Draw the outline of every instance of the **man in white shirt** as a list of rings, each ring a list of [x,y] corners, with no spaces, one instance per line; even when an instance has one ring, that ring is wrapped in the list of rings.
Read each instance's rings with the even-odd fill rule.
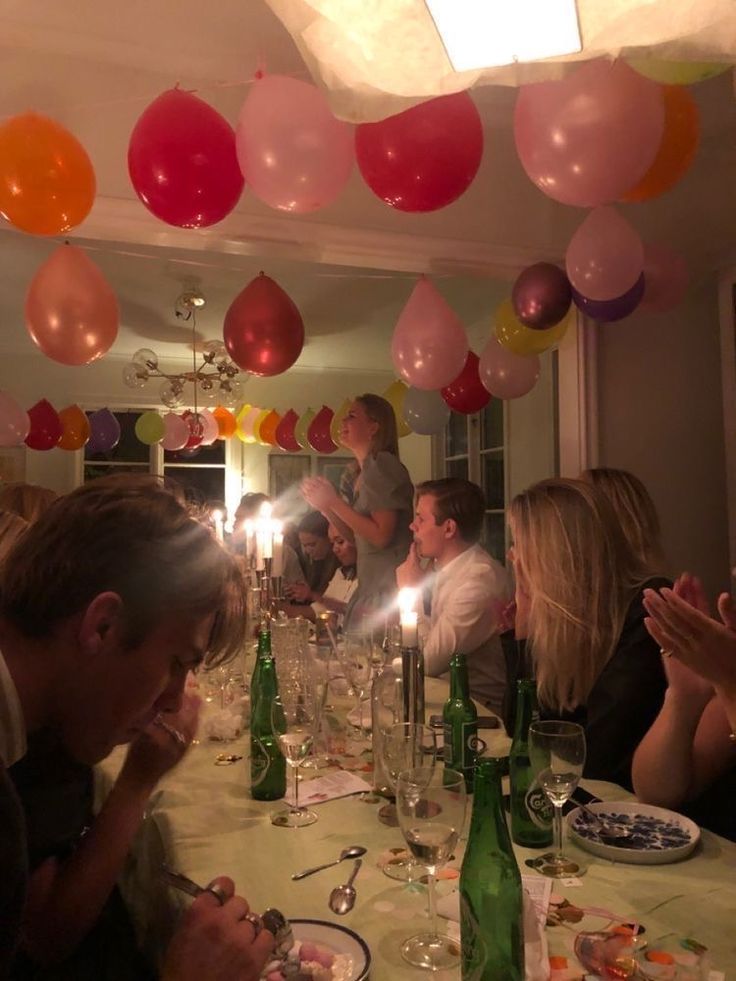
[[[415,517],[411,527],[415,538],[408,559],[396,569],[397,586],[419,588],[427,583],[428,575],[422,568],[421,559],[428,559],[433,567],[429,574],[431,582],[431,611],[428,626],[425,622],[423,649],[426,675],[439,676],[448,671],[451,655],[457,651],[466,655],[472,696],[500,714],[506,683],[505,664],[498,635],[498,613],[510,597],[510,583],[505,569],[479,545],[485,511],[485,502],[481,488],[469,481],[455,478],[447,478],[422,483],[416,487]]]

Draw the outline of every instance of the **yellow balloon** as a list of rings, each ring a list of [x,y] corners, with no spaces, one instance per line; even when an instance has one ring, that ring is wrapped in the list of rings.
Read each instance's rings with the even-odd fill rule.
[[[253,435],[252,427],[252,423],[257,415],[261,410],[245,403],[236,414],[236,424],[235,435],[244,443],[253,443],[256,441]]]
[[[391,405],[394,411],[399,438],[409,435],[412,431],[404,419],[404,402],[408,388],[404,382],[400,380],[395,380],[386,390],[382,395]]]
[[[310,406],[300,417],[296,423],[294,431],[295,439],[303,449],[311,450],[308,440],[307,433],[309,427],[316,414]]]
[[[340,438],[340,430],[342,421],[352,404],[352,400],[346,398],[335,413],[330,424],[330,434],[332,439],[338,446],[342,445]]]
[[[724,63],[702,62],[686,62],[662,60],[651,58],[628,58],[627,63],[638,73],[661,84],[678,85],[690,85],[718,75],[728,70],[732,66]]]
[[[253,423],[253,434],[255,442],[256,442],[263,446],[271,445],[260,436],[260,428],[264,421],[271,415],[272,409],[263,409],[265,410],[260,410]]]
[[[572,318],[575,314],[573,310],[559,323],[552,327],[545,330],[535,330],[524,325],[516,316],[510,299],[506,299],[497,309],[494,316],[496,338],[502,346],[513,353],[527,356],[540,353],[558,344],[567,330]]]

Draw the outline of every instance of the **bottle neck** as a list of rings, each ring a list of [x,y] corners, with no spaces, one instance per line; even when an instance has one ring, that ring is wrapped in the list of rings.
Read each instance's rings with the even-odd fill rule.
[[[470,835],[474,837],[474,833],[482,835],[486,843],[491,835],[498,846],[505,842],[510,845],[504,812],[500,764],[485,760],[476,768],[474,784],[474,795]]]
[[[515,722],[514,741],[526,741],[529,727],[537,713],[537,706],[535,688],[530,685],[519,685],[517,696],[516,718]]]
[[[469,700],[469,687],[467,665],[464,657],[460,655],[454,655],[451,661],[450,686],[450,698],[454,700]]]

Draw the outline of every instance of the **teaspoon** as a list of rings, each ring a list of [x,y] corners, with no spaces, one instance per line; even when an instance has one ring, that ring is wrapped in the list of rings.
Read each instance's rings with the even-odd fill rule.
[[[292,880],[296,881],[304,878],[314,873],[334,866],[347,859],[358,858],[366,853],[366,848],[361,846],[351,846],[341,851],[338,859],[315,867],[309,868],[301,872],[296,873],[291,876]]]
[[[356,900],[356,892],[353,883],[361,867],[362,863],[362,859],[356,859],[353,870],[347,882],[343,885],[336,887],[331,891],[329,899],[329,907],[331,911],[338,915],[346,914],[352,910]]]

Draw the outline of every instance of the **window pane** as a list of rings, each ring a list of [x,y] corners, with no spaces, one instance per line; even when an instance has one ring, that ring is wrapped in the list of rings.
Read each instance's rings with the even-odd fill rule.
[[[446,473],[448,477],[468,479],[468,458],[463,458],[459,459],[446,461]]]
[[[191,450],[171,451],[164,450],[164,465],[189,462],[206,465],[225,465],[225,441],[218,439],[209,446],[200,446]]]
[[[468,450],[467,423],[467,416],[456,413],[452,413],[446,431],[446,456],[449,457],[467,454]]]
[[[137,420],[142,413],[130,411],[123,411],[114,413],[120,425],[121,434],[118,444],[111,450],[107,452],[97,452],[91,453],[85,447],[85,459],[94,461],[111,460],[125,462],[150,464],[150,448],[138,440],[134,428]],[[88,417],[93,413],[87,413]]]
[[[165,471],[165,477],[174,479],[180,484],[188,498],[196,503],[205,504],[211,502],[225,502],[225,468],[207,467],[166,466]]]
[[[486,500],[486,504],[489,509],[501,509],[505,508],[504,489],[504,469],[503,450],[486,452],[481,456],[482,470],[482,485]]]
[[[505,564],[506,558],[505,529],[505,515],[502,513],[486,513],[484,523],[483,545],[492,556],[499,561]]]
[[[84,483],[98,478],[117,474],[130,473],[144,474],[149,472],[148,464],[126,464],[111,466],[106,465],[102,463],[98,465],[89,462],[84,465],[84,475],[83,479]]]
[[[481,417],[481,448],[486,449],[504,446],[503,419],[503,400],[492,398],[490,402],[482,412]]]

